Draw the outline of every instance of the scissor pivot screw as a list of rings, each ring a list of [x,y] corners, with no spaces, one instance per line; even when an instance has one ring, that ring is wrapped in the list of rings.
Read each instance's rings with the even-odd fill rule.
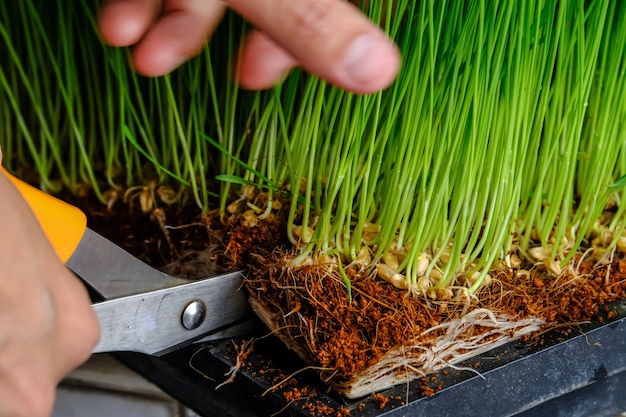
[[[192,300],[184,309],[182,315],[182,323],[186,330],[193,330],[197,328],[204,322],[206,315],[206,307],[204,303],[200,300]]]

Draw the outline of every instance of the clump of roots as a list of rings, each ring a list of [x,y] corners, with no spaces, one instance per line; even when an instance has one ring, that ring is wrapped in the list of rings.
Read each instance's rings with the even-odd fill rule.
[[[320,369],[322,379],[346,397],[357,398],[458,364],[481,353],[551,325],[587,321],[606,303],[626,298],[626,259],[620,248],[612,253],[609,263],[595,254],[579,253],[565,267],[539,249],[511,252],[506,261],[497,262],[487,274],[474,273],[469,276],[459,273],[450,286],[441,285],[443,266],[449,262],[444,253],[435,265],[431,256],[425,254],[417,267],[417,281],[412,281],[397,271],[402,252],[394,253],[373,262],[366,252],[344,265],[342,257],[311,253],[303,258],[299,246],[291,247],[280,233],[285,228],[278,220],[281,216],[249,220],[263,211],[238,210],[240,215],[231,217],[227,253],[235,259],[244,260],[249,272],[246,282],[253,309],[276,335],[311,366]],[[472,286],[479,288],[474,294],[469,290]],[[480,276],[480,285],[475,285]]]
[[[424,332],[410,345],[401,345],[383,355],[378,362],[357,374],[338,380],[334,388],[349,398],[358,398],[400,383],[416,379],[449,367],[457,368],[455,365],[468,359],[540,329],[544,323],[543,319],[532,317],[514,320],[505,315],[496,316],[492,311],[484,308],[477,308],[462,316],[453,318]],[[438,335],[431,338],[431,334]]]
[[[526,315],[527,311],[498,312],[497,298],[491,297],[495,302],[492,310],[476,302],[464,304],[428,301],[400,290],[355,268],[345,269],[350,284],[341,276],[336,265],[313,263],[296,269],[288,266],[292,257],[284,252],[276,251],[269,256],[255,256],[253,267],[247,281],[253,307],[257,313],[282,341],[310,364],[333,371],[323,371],[322,378],[345,396],[355,398],[433,372],[538,329],[545,319]]]

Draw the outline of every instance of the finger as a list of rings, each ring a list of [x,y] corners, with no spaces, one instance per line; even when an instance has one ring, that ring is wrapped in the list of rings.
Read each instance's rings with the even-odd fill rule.
[[[399,69],[400,57],[397,47],[371,22],[353,5],[344,1],[330,0],[268,0],[264,1],[252,0],[226,0],[228,5],[249,20],[281,46],[307,70],[339,86],[358,93],[371,93],[386,87],[393,81]]]
[[[105,0],[100,12],[99,21],[100,32],[104,41],[114,46],[127,46],[135,44],[142,38],[144,34],[157,18],[161,9],[161,0]]]
[[[164,5],[163,12],[160,18],[149,30],[133,52],[133,61],[136,71],[147,76],[159,76],[170,72],[187,60],[199,53],[217,26],[225,11],[225,7],[220,0],[168,0]]]
[[[265,34],[255,30],[248,35],[239,56],[238,69],[238,74],[236,74],[236,79],[239,85],[246,89],[257,90],[267,89],[277,84],[288,72],[291,69],[297,65],[297,61],[286,51]]]

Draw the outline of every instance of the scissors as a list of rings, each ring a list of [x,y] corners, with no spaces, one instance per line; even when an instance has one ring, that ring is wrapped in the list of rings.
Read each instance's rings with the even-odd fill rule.
[[[1,167],[0,171],[10,179],[30,206],[60,259],[81,279],[104,300],[91,304],[99,321],[101,332],[100,340],[93,353],[128,351],[160,356],[198,341],[208,341],[247,334],[260,323],[251,310],[245,293],[242,289],[244,271],[237,271],[198,280],[190,280],[173,277],[144,263],[104,237],[88,228],[85,214],[79,209],[45,193],[16,178]]]

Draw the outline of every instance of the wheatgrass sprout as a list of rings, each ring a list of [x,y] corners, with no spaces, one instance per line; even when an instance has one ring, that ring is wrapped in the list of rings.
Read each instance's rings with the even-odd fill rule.
[[[245,27],[231,15],[213,43],[195,59],[167,77],[147,78],[137,75],[128,64],[128,50],[105,46],[98,38],[95,17],[98,4],[97,0],[80,0],[75,7],[69,8],[60,1],[27,0],[18,2],[4,2],[0,7],[0,114],[5,134],[0,141],[6,153],[5,163],[11,171],[33,166],[43,189],[57,192],[62,185],[77,194],[88,186],[102,202],[107,202],[111,193],[119,195],[122,190],[155,181],[160,184],[170,183],[178,187],[178,199],[188,194],[204,212],[209,210],[210,199],[218,195],[208,181],[218,173],[228,171],[234,162],[219,154],[205,139],[205,135],[216,137],[233,155],[242,151],[244,126],[256,94],[245,94],[240,104],[238,89],[227,81],[229,68],[213,68],[212,61],[217,57],[222,61],[233,54]],[[224,192],[218,194],[229,196],[226,183]]]
[[[495,266],[516,266],[521,258],[542,263],[558,273],[578,251],[584,251],[602,235],[600,250],[608,253],[622,237],[624,226],[623,184],[626,173],[626,10],[616,1],[426,1],[364,2],[365,12],[393,38],[403,54],[403,67],[396,81],[385,91],[370,95],[353,95],[297,70],[273,90],[257,93],[241,91],[227,79],[233,69],[215,62],[231,62],[246,25],[230,14],[202,54],[167,77],[147,79],[129,69],[127,51],[102,45],[95,34],[96,0],[81,0],[79,8],[66,8],[59,1],[26,0],[0,3],[0,116],[5,163],[13,170],[30,163],[39,174],[42,187],[56,191],[61,184],[76,192],[87,183],[105,203],[105,189],[123,190],[153,180],[178,186],[177,198],[189,197],[206,213],[217,196],[222,221],[234,199],[263,219],[282,206],[289,238],[296,254],[293,266],[315,258],[334,259],[341,265],[363,264],[363,253],[371,254],[371,272],[377,267],[405,280],[400,287],[435,297],[461,285],[470,293],[479,290]]]
[[[63,167],[60,148],[55,138],[58,131],[58,119],[54,118],[58,101],[48,95],[55,78],[49,76],[43,77],[41,62],[47,62],[46,48],[49,44],[41,35],[39,14],[26,2],[5,3],[0,6],[2,17],[0,24],[0,37],[3,42],[2,65],[0,69],[0,83],[3,88],[3,109],[7,112],[5,117],[6,125],[14,128],[7,131],[7,138],[11,138],[12,143],[3,144],[8,156],[7,163],[10,168],[13,154],[10,150],[16,149],[18,159],[22,161],[31,160],[41,177],[42,187],[49,189],[56,189],[48,175],[55,163],[60,169],[60,175],[66,181],[70,181]],[[32,131],[28,127],[33,124],[38,124],[40,129]],[[12,10],[13,14],[7,8],[17,6],[18,10]],[[27,30],[21,31],[21,25],[28,26]],[[18,49],[25,52],[23,56],[19,56]],[[24,152],[29,152],[32,158],[27,158]],[[47,65],[46,70],[51,70]]]
[[[33,163],[43,188],[55,192],[62,185],[77,193],[82,185],[89,184],[99,198],[104,200],[97,181],[94,167],[96,162],[105,161],[110,171],[118,145],[111,142],[112,132],[108,131],[116,114],[109,73],[101,70],[103,61],[97,52],[102,50],[89,19],[90,10],[83,1],[79,7],[68,8],[59,1],[43,2],[30,0],[21,2],[4,2],[0,9],[0,30],[4,60],[0,72],[4,99],[1,106],[7,112],[5,120],[10,133],[1,139],[5,148],[13,150],[7,161],[9,168],[18,169]],[[78,13],[88,12],[87,16]]]
[[[565,256],[565,251],[570,249],[565,241],[573,213],[576,169],[579,165],[579,148],[581,143],[583,123],[586,117],[589,96],[597,63],[599,48],[605,26],[607,3],[599,2],[585,10],[580,6],[561,7],[557,16],[557,34],[559,41],[559,48],[554,65],[554,72],[551,76],[549,89],[552,94],[548,102],[537,157],[537,164],[532,168],[537,175],[531,180],[533,194],[525,213],[529,220],[533,219],[533,226],[543,247],[553,242],[551,257]]]
[[[258,133],[252,133],[248,165],[256,170],[236,174],[251,183],[263,184],[265,177],[293,194],[287,222],[289,239],[300,248],[294,266],[306,261],[314,252],[339,256],[344,265],[355,260],[365,244],[374,254],[373,264],[382,262],[406,278],[414,292],[426,288],[439,289],[466,284],[472,292],[479,289],[495,263],[512,266],[512,254],[523,256],[531,246],[544,246],[549,253],[546,263],[557,261],[563,267],[595,230],[597,221],[611,200],[619,206],[609,225],[615,243],[623,228],[622,191],[614,184],[624,173],[624,61],[625,11],[614,2],[505,1],[501,2],[425,2],[397,2],[393,11],[381,2],[370,2],[367,11],[374,19],[384,17],[383,27],[391,34],[403,53],[403,68],[396,82],[383,93],[366,96],[353,95],[296,72],[274,91],[276,101],[259,100],[253,112],[261,114]],[[376,225],[376,234],[363,233]]]
[[[618,188],[612,186],[625,172],[618,162],[624,155],[622,150],[626,142],[626,105],[623,99],[626,93],[626,75],[624,59],[626,52],[626,11],[622,8],[612,8],[607,11],[605,28],[600,45],[597,67],[592,75],[596,79],[602,79],[593,83],[586,105],[586,116],[579,149],[579,166],[577,172],[575,193],[579,196],[578,207],[572,221],[572,227],[579,231],[572,245],[579,246],[583,238],[594,232],[595,223],[600,217],[611,197],[619,198]],[[623,218],[624,205],[618,204],[618,211],[613,219],[613,224],[608,228],[618,237],[625,225],[617,223]]]

